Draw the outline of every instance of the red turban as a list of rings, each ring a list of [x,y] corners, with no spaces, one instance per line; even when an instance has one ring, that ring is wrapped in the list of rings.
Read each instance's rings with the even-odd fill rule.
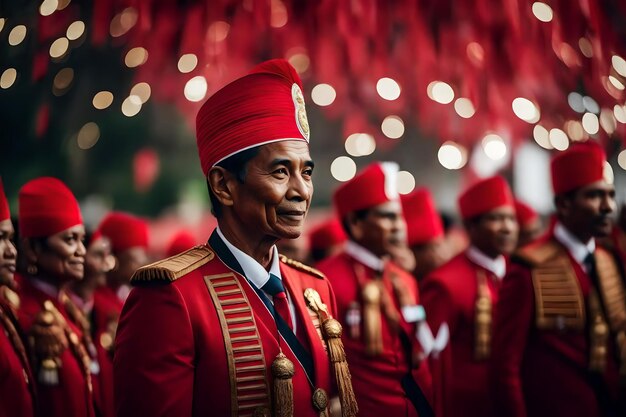
[[[67,186],[58,179],[50,177],[41,177],[30,181],[23,186],[18,193],[19,213],[19,226],[21,237],[47,237],[83,223],[81,212],[76,198]]]
[[[176,255],[189,249],[195,246],[197,243],[195,236],[191,232],[187,230],[182,230],[177,233],[173,235],[167,247],[166,253],[166,257],[170,257]]]
[[[128,249],[135,247],[139,247],[148,248],[148,227],[145,221],[137,217],[127,213],[121,212],[112,212],[104,218],[100,225],[99,229],[102,234],[110,239],[113,253],[120,253]]]
[[[3,186],[1,178],[0,179],[0,221],[4,221],[5,220],[10,219],[10,212],[8,202],[5,195]]]
[[[515,203],[515,207],[517,219],[520,227],[527,225],[534,221],[538,218],[538,214],[533,208],[526,204],[516,199]]]
[[[326,249],[334,245],[340,244],[346,241],[347,237],[340,222],[336,219],[332,219],[320,224],[309,233],[310,249]]]
[[[285,140],[299,140],[308,143],[309,137],[309,127],[306,114],[301,81],[295,70],[286,60],[278,59],[265,62],[254,68],[249,74],[230,83],[218,91],[205,102],[197,114],[196,123],[197,146],[203,172],[206,176],[211,168],[224,159],[244,150],[268,143]]]
[[[335,206],[337,210],[339,218],[343,218],[348,213],[376,206],[392,200],[398,200],[399,196],[397,190],[397,181],[398,165],[392,162],[372,163],[349,181],[340,186],[335,192],[333,197]]]
[[[444,234],[442,221],[437,211],[430,192],[427,188],[421,188],[410,194],[401,197],[403,212],[407,225],[407,241],[410,246],[426,243],[436,238],[440,237]]]
[[[514,200],[507,182],[500,176],[495,176],[479,181],[466,190],[459,198],[459,206],[462,218],[466,220],[476,216],[490,211],[496,208],[504,206],[509,206],[514,207]]]
[[[594,142],[590,140],[589,141],[572,145],[569,149],[559,153],[551,160],[551,168],[552,182],[554,193],[558,195],[598,181],[604,179],[604,164],[606,160],[606,156],[602,148]]]

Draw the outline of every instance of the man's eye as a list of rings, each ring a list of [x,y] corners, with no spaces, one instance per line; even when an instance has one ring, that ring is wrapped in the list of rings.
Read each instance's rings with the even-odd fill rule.
[[[281,168],[276,170],[273,172],[279,174],[283,175],[287,175],[288,173],[286,169],[285,168]]]
[[[312,176],[313,172],[313,169],[308,169],[306,170],[305,170],[303,174],[308,176]]]

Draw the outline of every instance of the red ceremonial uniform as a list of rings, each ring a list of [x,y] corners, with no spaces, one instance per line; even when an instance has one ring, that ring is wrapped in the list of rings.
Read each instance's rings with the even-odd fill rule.
[[[58,368],[58,384],[54,385],[45,384],[38,381],[37,386],[39,415],[49,417],[94,417],[92,390],[85,373],[81,357],[70,341],[70,345],[59,357],[61,364]],[[27,279],[20,279],[21,291],[21,304],[19,321],[27,334],[33,324],[36,316],[42,311],[44,302],[49,300],[62,315],[70,329],[77,337],[77,344],[82,347],[82,352],[86,355],[87,349],[82,343],[82,334],[79,328],[73,324],[63,305],[55,298],[38,288]]]
[[[539,329],[536,325],[536,300],[531,266],[525,263],[513,262],[503,284],[494,331],[494,343],[499,348],[493,352],[493,385],[498,415],[516,417],[553,417],[557,416],[580,417],[597,417],[606,415],[601,411],[600,400],[596,390],[610,402],[614,402],[618,394],[618,366],[615,361],[613,349],[609,349],[607,369],[596,381],[589,371],[589,338],[587,329],[576,330],[567,328]],[[530,246],[541,251],[549,244],[557,245],[567,252],[567,259],[573,268],[586,308],[592,286],[590,277],[581,266],[551,233]]]
[[[159,270],[173,268],[181,272],[165,282],[148,282],[133,289],[124,307],[117,332],[114,364],[117,413],[118,417],[157,416],[185,417],[192,416],[228,416],[239,410],[240,414],[252,415],[253,410],[266,405],[273,379],[270,367],[280,350],[294,363],[293,390],[294,417],[320,417],[311,402],[314,389],[321,388],[327,392],[331,391],[331,367],[323,343],[307,308],[303,294],[308,287],[316,291],[333,314],[335,301],[329,282],[324,278],[280,262],[282,281],[294,304],[297,324],[297,338],[312,357],[313,367],[312,385],[307,379],[304,369],[283,337],[279,335],[275,320],[251,284],[241,273],[229,250],[215,232],[207,246],[199,246],[180,255],[143,268],[133,279],[134,284],[142,275],[148,278]],[[219,318],[231,307],[217,305],[219,296],[211,290],[209,282],[223,279],[236,283],[241,289],[227,304],[237,303],[243,290],[243,298],[248,300],[254,322],[237,323],[237,317],[226,323]],[[245,372],[257,372],[262,376],[257,385],[239,386],[239,392],[233,389],[236,384],[245,384]],[[237,342],[236,335],[244,335],[243,342]],[[234,370],[228,360],[234,355]],[[253,346],[258,342],[262,351]]]
[[[472,261],[468,258],[467,253],[463,252],[427,276],[421,284],[422,303],[426,311],[427,321],[434,334],[438,334],[443,323],[447,324],[450,334],[449,343],[439,356],[430,360],[436,394],[443,396],[436,401],[442,408],[441,415],[446,417],[453,416],[493,416],[489,379],[489,360],[475,360],[475,312],[478,287],[478,273],[485,275],[493,307],[497,304],[500,281],[494,273]]]
[[[388,294],[393,294],[391,301],[399,320],[399,329],[393,329],[382,312],[381,326],[383,349],[381,353],[375,356],[368,355],[362,337],[351,337],[350,327],[355,325],[349,315],[356,313],[351,311],[355,301],[362,305],[362,283],[372,282],[378,273],[346,253],[342,253],[322,261],[317,267],[328,276],[337,297],[337,317],[344,329],[342,337],[350,366],[354,391],[359,405],[359,416],[418,416],[417,411],[406,395],[401,383],[402,379],[410,372],[428,400],[432,399],[432,382],[427,362],[422,362],[417,369],[411,369],[412,356],[417,345],[415,323],[407,323],[402,316],[399,303],[389,277],[394,275],[401,280],[402,284],[415,304],[420,304],[416,280],[409,274],[391,262],[386,262],[383,274],[383,282]],[[400,331],[410,338],[411,348],[404,346],[401,340]],[[358,315],[363,316],[363,312],[359,310]],[[358,333],[364,335],[362,328]]]
[[[27,352],[23,343],[22,336],[11,302],[4,297],[5,291],[12,291],[0,286],[0,392],[2,396],[0,403],[0,417],[33,417],[35,412],[33,379],[27,357]]]

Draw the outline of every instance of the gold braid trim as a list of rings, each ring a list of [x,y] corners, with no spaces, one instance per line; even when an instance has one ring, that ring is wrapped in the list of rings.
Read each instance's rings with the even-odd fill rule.
[[[234,274],[229,273],[204,276],[205,283],[209,291],[219,319],[225,347],[230,380],[231,415],[235,417],[240,415],[269,416],[270,404],[270,393],[267,379],[265,357],[261,340],[253,312],[246,294]]]
[[[143,282],[156,281],[165,281],[172,282],[185,275],[203,266],[214,258],[214,253],[205,245],[198,245],[186,251],[174,256],[153,263],[140,268],[136,271],[131,278],[131,283],[136,284]]]
[[[590,351],[589,362],[589,369],[594,372],[605,373],[607,362],[607,351],[609,335],[609,329],[602,312],[601,301],[595,288],[592,288],[589,295],[588,300],[589,317],[591,322],[589,328]]]
[[[601,248],[597,248],[594,254],[596,266],[596,270],[598,282],[598,291],[601,297],[609,326],[612,331],[616,336],[615,340],[617,347],[617,351],[620,356],[620,375],[626,378],[626,299],[624,287],[619,268],[612,255],[607,251]]]
[[[567,328],[578,330],[584,329],[586,317],[584,298],[575,272],[564,248],[555,241],[549,241],[544,243],[524,248],[516,253],[515,257],[529,263],[532,268],[532,278],[535,296],[536,320],[536,325],[539,329],[548,330],[563,330]]]
[[[330,360],[334,371],[336,383],[338,388],[342,412],[342,417],[355,417],[358,413],[358,407],[351,381],[351,375],[349,369],[343,344],[341,340],[342,328],[341,324],[330,315],[327,307],[322,301],[318,292],[313,289],[309,288],[304,291],[304,296],[307,302],[307,306],[317,314],[322,325],[324,338],[326,339]],[[321,415],[324,410],[319,410]]]
[[[279,255],[280,261],[300,271],[302,271],[314,276],[320,279],[324,279],[325,275],[320,271],[312,267],[295,260],[288,258],[283,255]]]
[[[492,301],[485,271],[481,269],[477,271],[477,297],[475,303],[475,336],[474,355],[475,359],[480,361],[488,359],[490,355],[491,345],[492,309]]]

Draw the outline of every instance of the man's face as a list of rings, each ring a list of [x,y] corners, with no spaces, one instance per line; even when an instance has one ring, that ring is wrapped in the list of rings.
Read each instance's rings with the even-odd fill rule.
[[[232,210],[234,219],[253,241],[284,239],[294,239],[300,236],[313,194],[312,174],[314,165],[309,153],[308,144],[302,141],[281,141],[261,146],[257,155],[247,163],[245,179],[242,183],[232,176],[228,181],[232,197]]]
[[[413,246],[412,250],[416,260],[416,267],[413,273],[416,278],[420,279],[427,275],[430,272],[447,262],[451,257],[451,251],[444,237],[439,237],[425,243]]]
[[[379,257],[392,254],[399,247],[405,245],[406,233],[406,225],[402,213],[401,205],[399,201],[390,201],[368,209],[363,218],[355,218],[350,221],[352,236],[355,242],[366,248]]]
[[[111,247],[109,239],[103,236],[102,236],[92,241],[88,246],[85,258],[85,280],[94,280],[98,286],[102,286],[106,285],[106,273],[115,267],[115,259],[111,252]]]
[[[603,181],[599,181],[587,186],[579,188],[572,194],[557,200],[557,208],[560,218],[569,230],[582,240],[585,241],[593,237],[599,237],[608,236],[611,232],[613,221],[613,214],[616,209],[614,186]]]
[[[466,222],[466,227],[471,243],[484,253],[490,257],[495,258],[500,255],[507,255],[513,252],[516,246],[518,235],[518,225],[514,208],[509,206],[502,206],[481,215],[477,218]]]
[[[116,268],[109,273],[112,280],[116,285],[128,284],[135,271],[141,267],[149,263],[149,259],[145,247],[136,246],[138,247],[132,247],[123,251],[116,255],[118,264]]]
[[[13,279],[16,268],[16,262],[17,252],[13,243],[14,233],[14,229],[10,219],[0,221],[0,285],[6,285],[12,288],[13,284]]]

